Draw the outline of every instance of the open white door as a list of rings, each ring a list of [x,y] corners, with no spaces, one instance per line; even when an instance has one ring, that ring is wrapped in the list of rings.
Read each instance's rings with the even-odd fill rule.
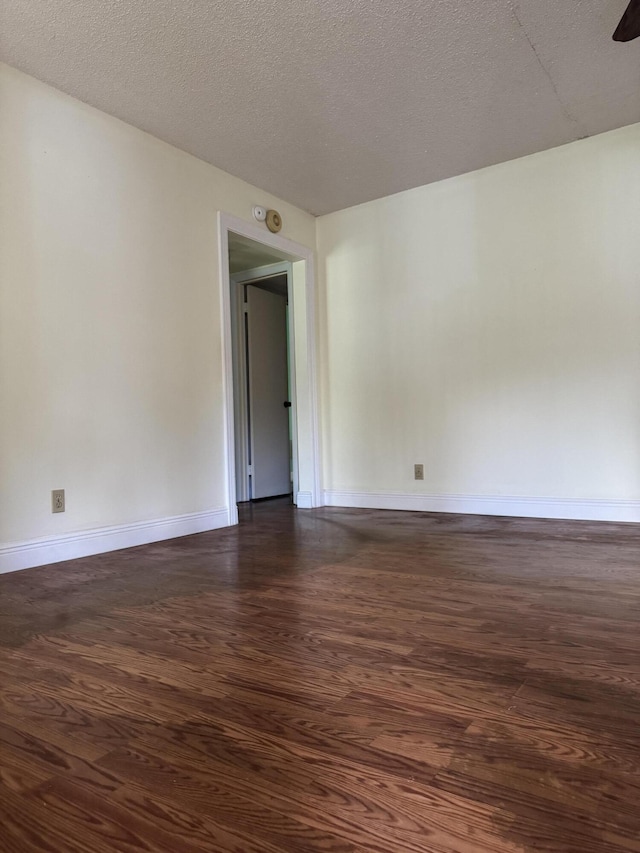
[[[292,487],[291,482],[289,410],[285,404],[288,400],[287,319],[287,298],[248,284],[246,301],[248,346],[249,424],[252,486],[251,497],[255,499],[290,494]]]

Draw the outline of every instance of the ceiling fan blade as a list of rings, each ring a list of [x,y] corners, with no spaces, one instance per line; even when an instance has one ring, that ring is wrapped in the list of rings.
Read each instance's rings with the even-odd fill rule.
[[[613,40],[624,42],[632,40],[640,36],[640,0],[631,0],[613,36]]]

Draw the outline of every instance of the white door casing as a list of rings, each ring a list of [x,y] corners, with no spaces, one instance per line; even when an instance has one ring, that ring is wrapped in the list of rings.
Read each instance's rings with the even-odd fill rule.
[[[291,279],[289,295],[291,375],[292,383],[291,389],[294,461],[294,470],[297,474],[297,486],[294,490],[294,501],[300,509],[321,506],[320,469],[316,361],[315,284],[314,254],[311,249],[230,214],[218,212],[219,238],[219,265],[221,285],[222,336],[224,395],[224,415],[227,500],[230,523],[237,523],[234,416],[231,298],[228,235],[230,231],[274,248],[291,263]]]

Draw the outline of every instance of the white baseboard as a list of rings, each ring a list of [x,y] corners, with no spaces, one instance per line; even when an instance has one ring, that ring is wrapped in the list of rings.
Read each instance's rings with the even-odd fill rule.
[[[559,519],[605,521],[620,522],[640,522],[640,501],[544,498],[513,496],[457,495],[435,495],[328,490],[324,492],[324,502],[327,506],[436,512]]]
[[[4,573],[97,554],[207,531],[227,526],[232,522],[227,507],[207,511],[111,527],[98,528],[62,535],[0,545],[0,573]]]
[[[311,491],[299,491],[296,496],[296,506],[300,509],[309,509],[313,508],[313,496]]]

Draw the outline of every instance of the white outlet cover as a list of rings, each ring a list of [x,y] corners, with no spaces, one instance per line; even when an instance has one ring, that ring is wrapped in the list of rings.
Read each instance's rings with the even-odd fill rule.
[[[253,215],[256,220],[260,222],[264,222],[266,218],[267,212],[266,208],[259,206],[253,206]]]

